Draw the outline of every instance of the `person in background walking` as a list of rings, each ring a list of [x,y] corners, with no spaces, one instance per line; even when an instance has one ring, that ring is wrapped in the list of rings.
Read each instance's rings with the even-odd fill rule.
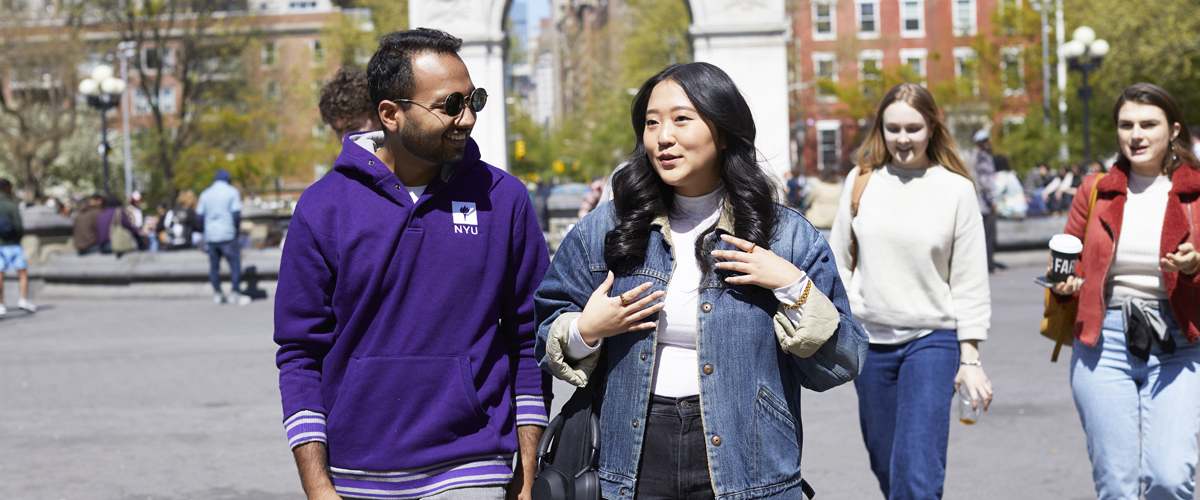
[[[1120,149],[1117,162],[1105,177],[1089,176],[1076,196],[1064,232],[1085,241],[1074,275],[1053,288],[1063,302],[1078,297],[1070,382],[1087,441],[1097,495],[1100,500],[1137,499],[1144,495],[1145,500],[1192,499],[1195,491],[1194,476],[1200,455],[1197,445],[1200,426],[1200,312],[1195,301],[1200,284],[1200,254],[1196,251],[1200,203],[1200,170],[1190,148],[1192,138],[1175,97],[1159,86],[1140,82],[1124,90],[1113,109]],[[1095,189],[1094,206],[1088,208]]]
[[[129,214],[125,211],[120,199],[115,196],[109,196],[103,199],[103,208],[96,220],[95,227],[97,237],[96,241],[101,254],[115,254],[117,258],[124,254],[144,247],[137,227],[133,223]],[[128,234],[118,234],[117,231],[124,231]]]
[[[322,121],[332,128],[339,144],[343,144],[345,135],[356,132],[381,130],[381,125],[377,114],[372,106],[366,72],[344,67],[339,69],[326,85],[321,90],[318,105]]]
[[[103,197],[98,194],[93,194],[84,200],[82,206],[75,214],[73,233],[73,243],[79,255],[81,256],[99,252],[97,224],[97,220],[103,210]]]
[[[803,213],[803,193],[805,186],[805,178],[795,169],[784,173],[785,189],[785,193],[788,206],[797,210]]]
[[[627,165],[614,176],[614,201],[580,221],[563,241],[537,294],[538,345],[543,368],[575,386],[584,386],[602,356],[606,356],[606,392],[602,401],[599,470],[604,499],[798,499],[811,490],[800,474],[802,432],[800,406],[802,387],[821,392],[852,380],[861,368],[867,339],[851,314],[825,239],[795,211],[775,203],[777,184],[755,161],[755,128],[750,108],[728,75],[709,63],[671,65],[641,85],[630,111],[637,143]]]
[[[973,157],[973,163],[977,185],[977,196],[980,209],[983,219],[987,253],[987,268],[989,272],[994,273],[1000,270],[995,261],[994,257],[996,246],[996,210],[995,167],[990,138],[990,132],[986,129],[982,129],[974,134],[973,139],[975,146]]]
[[[11,180],[0,178],[0,315],[7,314],[7,308],[3,299],[3,289],[4,273],[10,269],[17,271],[20,297],[17,304],[19,308],[34,313],[38,308],[28,299],[28,284],[27,263],[21,243],[24,232],[23,223],[18,206],[13,196]]]
[[[983,369],[978,344],[987,339],[991,310],[983,221],[975,185],[956,148],[930,92],[920,85],[905,83],[894,87],[883,97],[878,118],[858,154],[858,166],[849,173],[830,241],[855,316],[870,336],[870,347],[862,375],[855,381],[861,427],[873,470],[888,500],[927,500],[941,497],[945,477],[950,418],[949,405],[957,389],[965,388],[974,404],[987,408],[992,398],[992,386]],[[865,169],[869,176],[855,216],[851,208],[854,179]]]
[[[220,168],[215,175],[213,184],[201,193],[196,206],[196,216],[202,220],[205,241],[210,263],[209,277],[214,291],[213,303],[249,304],[252,298],[240,293],[241,258],[241,249],[238,237],[241,220],[242,201],[239,190],[230,184],[231,176],[230,172]],[[223,256],[230,268],[231,291],[227,298],[222,292],[220,277],[220,261]]]
[[[820,181],[812,184],[809,193],[804,202],[804,212],[807,219],[817,228],[828,229],[832,227],[837,214],[839,201],[842,193],[842,184],[837,181],[836,171],[832,169],[822,169]]]
[[[578,218],[582,219],[586,215],[596,208],[599,204],[607,181],[606,177],[602,176],[595,176],[588,190],[583,199],[577,214]]]

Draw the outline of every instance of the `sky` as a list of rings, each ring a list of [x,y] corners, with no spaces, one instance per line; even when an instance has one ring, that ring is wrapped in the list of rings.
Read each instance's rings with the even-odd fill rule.
[[[529,36],[537,36],[540,32],[540,19],[549,17],[550,13],[550,0],[526,0],[527,18],[529,21]]]

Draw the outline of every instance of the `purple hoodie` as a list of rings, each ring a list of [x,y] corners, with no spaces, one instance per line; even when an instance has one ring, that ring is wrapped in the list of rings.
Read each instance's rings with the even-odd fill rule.
[[[511,478],[511,456],[518,448],[516,425],[546,426],[551,379],[535,363],[534,293],[548,265],[547,248],[524,185],[514,177],[481,161],[478,146],[471,140],[461,163],[443,168],[415,203],[397,177],[371,152],[354,142],[360,135],[347,137],[333,172],[303,192],[291,222],[280,266],[275,312],[275,334],[285,426],[292,447],[311,441],[327,441],[333,482],[339,494],[367,498],[419,498],[457,487],[505,485]]]

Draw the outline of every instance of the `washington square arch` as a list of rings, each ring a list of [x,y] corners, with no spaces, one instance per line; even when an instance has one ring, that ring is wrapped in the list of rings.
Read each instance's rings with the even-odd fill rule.
[[[712,63],[726,71],[733,79],[750,105],[755,118],[757,133],[756,143],[764,166],[780,176],[790,168],[786,44],[788,29],[784,0],[687,0],[692,17],[689,33],[694,53],[693,60]],[[409,0],[409,26],[441,29],[463,39],[461,55],[476,86],[495,90],[494,95],[501,95],[504,87],[504,54],[505,34],[503,25],[511,0]],[[472,135],[481,149],[482,159],[508,171],[506,144],[506,106],[488,107],[497,111],[482,113]]]

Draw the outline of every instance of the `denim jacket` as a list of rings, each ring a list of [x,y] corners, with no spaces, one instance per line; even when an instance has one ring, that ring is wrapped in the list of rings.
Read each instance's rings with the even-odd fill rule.
[[[859,374],[869,342],[863,328],[851,316],[848,300],[829,247],[817,230],[795,211],[777,206],[780,222],[769,248],[807,273],[813,284],[800,324],[792,325],[771,290],[751,285],[723,285],[714,277],[701,284],[698,300],[697,345],[701,409],[712,486],[718,499],[801,498],[801,387],[821,392],[852,380]],[[603,255],[606,234],[616,225],[611,202],[590,213],[566,236],[535,296],[538,331],[536,354],[543,369],[577,386],[583,386],[602,353],[607,353],[608,376],[601,414],[601,454],[599,466],[603,497],[610,500],[631,500],[635,492],[655,360],[656,329],[630,332],[605,339],[606,348],[575,363],[565,360],[562,353],[570,321],[578,317],[591,294],[603,283],[609,270]],[[645,259],[613,270],[616,278],[609,296],[616,296],[649,280],[653,291],[666,289],[675,265],[667,217],[660,215],[653,223]],[[726,210],[709,240],[716,240],[717,249],[735,249],[719,239],[720,233],[732,233],[732,215]]]

